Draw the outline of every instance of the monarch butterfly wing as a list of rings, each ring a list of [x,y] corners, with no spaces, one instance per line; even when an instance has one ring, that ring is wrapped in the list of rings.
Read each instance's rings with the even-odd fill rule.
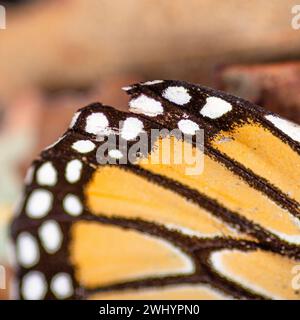
[[[195,275],[196,263],[185,237],[168,229],[183,229],[201,233],[206,237],[220,237],[224,235],[237,235],[221,220],[217,220],[206,208],[190,203],[186,195],[178,194],[168,188],[160,186],[160,181],[152,180],[141,169],[131,165],[119,165],[119,155],[114,165],[100,165],[96,154],[109,137],[122,136],[127,139],[133,132],[126,130],[126,120],[136,124],[138,119],[142,124],[139,129],[148,132],[155,124],[144,119],[116,111],[112,108],[94,104],[79,111],[73,118],[71,127],[59,141],[41,153],[41,157],[33,163],[27,177],[24,200],[20,208],[20,213],[13,223],[13,233],[16,243],[19,266],[18,276],[20,285],[20,297],[26,299],[54,299],[85,298],[98,294],[98,288],[121,287],[135,286],[172,285],[167,291],[158,289],[157,294],[175,296],[185,294],[199,298],[222,297],[225,293],[216,289],[213,285],[203,285],[203,274]],[[174,201],[179,205],[175,217],[171,216],[174,210],[169,209],[168,201]],[[99,157],[108,156],[112,161],[117,153],[112,149]],[[138,204],[146,191],[149,196],[144,204]],[[117,125],[123,120],[123,131],[119,134]],[[186,211],[190,215],[186,225],[184,217]],[[161,196],[166,200],[156,204]],[[198,281],[196,286],[188,283]]]
[[[181,249],[181,257],[185,251],[189,256],[190,263],[183,269],[174,268],[178,274],[176,278],[154,279],[146,279],[147,274],[143,273],[142,285],[146,288],[156,283],[158,294],[164,294],[159,287],[163,284],[178,283],[169,294],[182,294],[182,284],[197,281],[198,287],[187,287],[189,293],[194,293],[199,299],[203,293],[205,298],[207,288],[202,286],[202,278],[207,276],[199,270],[191,277],[178,277],[178,275],[191,273],[199,262],[191,259],[194,255],[190,248],[205,245],[206,250],[215,248],[215,246],[223,248],[230,246],[240,248],[256,245],[250,241],[239,242],[233,238],[248,239],[245,235],[233,230],[223,221],[219,217],[220,209],[208,201],[201,201],[201,197],[197,194],[197,199],[190,196],[190,192],[176,190],[174,182],[159,176],[158,177],[136,165],[124,164],[120,166],[107,166],[98,168],[93,175],[86,186],[84,195],[86,206],[92,214],[114,220],[112,222],[135,228],[169,241]],[[132,138],[127,131],[129,127],[132,136],[132,127],[136,127],[139,120],[139,130],[146,132],[146,140],[148,140],[152,129],[161,129],[165,127],[140,117],[121,113],[110,115],[107,109],[104,115],[108,118],[108,123],[112,124],[110,128],[105,128],[130,142]],[[240,297],[257,297],[233,284],[229,281],[219,280],[217,276],[209,285],[210,293],[218,297],[221,289],[224,294]],[[111,289],[126,280],[131,280],[128,270],[133,271],[133,279],[138,280],[141,271],[131,267],[122,269],[128,272],[120,276],[114,273],[112,278],[97,275],[92,283],[84,283],[85,287],[92,289],[96,285],[112,285]],[[91,109],[80,115],[74,126],[74,130],[80,132],[89,131],[90,120],[97,116],[97,110]],[[153,265],[151,271],[152,276],[162,274],[158,265],[159,257],[155,257],[155,268]],[[94,260],[91,265],[86,265],[81,274],[85,277],[89,275],[88,271],[96,264]],[[174,272],[168,259],[163,259],[169,269],[166,275],[172,275]],[[154,149],[150,143],[148,149],[142,153],[142,159]],[[203,238],[203,243],[186,236],[186,232],[189,236],[194,235]],[[112,272],[113,267],[106,258],[105,268]],[[146,244],[139,246],[147,257],[149,262],[149,253],[145,250]],[[119,133],[116,126],[118,121],[124,121]],[[125,244],[124,250],[133,247],[125,241],[117,241]],[[129,260],[124,253],[122,264]],[[127,284],[124,288],[134,287],[135,283]],[[115,256],[120,258],[119,245]],[[79,245],[83,243],[83,238],[77,238]],[[138,266],[139,260],[136,256],[134,265]],[[78,255],[79,249],[73,258],[78,261]],[[219,240],[223,237],[229,237],[223,242]],[[89,253],[90,258],[98,255]],[[83,232],[84,236],[92,232]],[[142,244],[141,240],[133,242]],[[118,151],[122,150],[119,143]],[[128,148],[127,155],[132,151]],[[79,259],[84,262],[88,259]],[[170,203],[175,205],[170,208]],[[81,283],[86,279],[81,278]],[[104,261],[103,257],[98,261]],[[90,251],[85,249],[81,252]],[[159,250],[155,249],[157,255]],[[206,238],[213,238],[211,241]],[[126,151],[122,151],[124,156]]]
[[[195,116],[202,128],[206,130],[207,142],[212,147],[241,165],[247,170],[259,176],[265,183],[270,185],[278,192],[282,194],[282,198],[298,206],[300,189],[299,178],[300,126],[296,125],[249,102],[220,91],[179,81],[164,81],[153,85],[138,84],[129,88],[128,92],[133,95],[145,92],[157,99],[161,99],[164,103],[179,107],[183,111]],[[265,165],[272,166],[273,170],[269,170]]]
[[[130,219],[139,219],[149,222],[154,222],[167,228],[169,224],[173,229],[184,230],[190,234],[197,233],[205,237],[213,237],[226,235],[233,237],[238,235],[221,220],[215,219],[219,212],[211,203],[192,198],[188,192],[176,192],[173,182],[154,175],[135,164],[139,159],[144,159],[155,150],[151,135],[154,129],[154,144],[162,136],[164,127],[156,123],[132,114],[123,113],[107,107],[98,109],[89,107],[83,111],[74,125],[73,130],[82,134],[89,134],[91,138],[98,140],[96,134],[90,131],[90,124],[99,116],[106,124],[100,140],[104,137],[112,138],[111,144],[108,138],[107,145],[100,143],[97,147],[98,154],[88,161],[99,168],[87,183],[85,189],[85,197],[87,205],[92,212],[106,215],[111,217],[115,216]],[[100,165],[102,160],[108,161],[109,165],[114,162],[116,165],[104,167]],[[139,208],[139,202],[145,198],[145,192],[148,196],[141,205],[147,204],[148,208]],[[178,208],[170,210],[168,201],[178,204]],[[183,212],[189,212],[189,222],[182,219]],[[161,200],[161,196],[168,200],[164,206]],[[138,141],[138,148],[130,148],[135,146]],[[104,159],[106,151],[109,157]],[[125,207],[123,202],[124,198],[127,202]],[[101,189],[109,191],[101,193]],[[99,148],[105,146],[108,150]],[[205,225],[209,227],[205,231]],[[110,201],[113,196],[114,202]],[[174,210],[178,211],[175,215]]]
[[[287,297],[299,299],[299,295],[290,286],[291,272],[299,260],[299,211],[298,200],[289,196],[297,194],[298,182],[288,184],[292,172],[285,172],[286,167],[291,168],[299,176],[299,144],[297,140],[297,126],[280,119],[275,115],[271,115],[262,109],[247,102],[214,90],[175,81],[161,81],[148,84],[139,84],[126,88],[131,97],[130,106],[132,111],[163,124],[170,129],[178,128],[187,134],[194,134],[195,128],[205,129],[205,157],[204,170],[196,182],[177,172],[156,167],[147,167],[147,169],[158,174],[174,178],[187,187],[193,188],[207,196],[216,200],[226,208],[231,210],[231,217],[237,218],[242,226],[253,230],[260,242],[278,252],[278,255],[258,250],[243,252],[226,250],[212,253],[209,262],[213,269],[224,276],[238,281],[242,286],[258,290],[262,295],[277,297]],[[262,281],[261,277],[266,278],[261,272],[265,268],[269,269],[272,280]],[[274,150],[279,156],[288,154],[281,163],[274,163]],[[243,268],[244,262],[252,260],[251,267],[255,276],[251,279],[249,268]],[[279,271],[281,271],[277,287],[270,287]],[[234,146],[227,148],[218,145],[235,142]],[[275,119],[279,119],[280,127],[274,127]],[[289,288],[289,293],[281,291],[284,286]],[[240,270],[248,270],[249,274],[242,275]],[[297,260],[289,259],[283,256],[292,256]],[[268,207],[267,203],[273,203],[273,208]],[[232,208],[232,202],[238,205]]]
[[[300,183],[293,178],[299,176],[299,144],[271,125],[266,118],[268,114],[260,108],[250,103],[218,91],[181,82],[171,81],[164,81],[153,84],[140,84],[127,88],[128,93],[132,96],[130,103],[131,110],[159,122],[164,123],[170,128],[179,128],[186,133],[192,132],[196,128],[205,130],[205,156],[204,163],[205,169],[195,182],[185,176],[176,176],[177,179],[194,188],[212,198],[244,218],[246,223],[251,224],[260,240],[274,243],[283,242],[287,243],[286,250],[291,245],[299,245],[299,206],[297,201],[284,192],[284,185],[290,193],[296,195]],[[259,234],[262,230],[267,231],[268,236]],[[274,150],[278,152],[278,156],[274,157]],[[175,117],[167,117],[170,112]],[[284,155],[284,160],[276,160]],[[298,249],[294,249],[297,256]],[[174,176],[176,173],[167,173]],[[158,168],[152,168],[157,172]]]
[[[38,255],[33,264],[28,266],[21,263],[20,280],[20,290],[23,298],[107,298],[146,297],[161,298],[166,297],[213,298],[239,297],[248,298],[271,297],[298,297],[290,287],[285,291],[280,289],[287,279],[290,265],[296,262],[288,257],[297,255],[297,248],[286,244],[262,226],[257,225],[211,195],[205,194],[206,185],[193,185],[197,182],[183,180],[181,172],[174,177],[172,165],[165,171],[156,171],[144,161],[164,146],[160,142],[165,139],[173,140],[175,149],[177,138],[167,134],[157,136],[153,145],[149,144],[140,157],[135,158],[135,164],[121,164],[121,159],[132,151],[120,149],[122,139],[134,144],[137,140],[132,137],[141,130],[149,135],[151,129],[173,128],[182,117],[180,108],[170,105],[171,110],[164,116],[155,118],[123,113],[100,105],[92,105],[76,114],[72,122],[73,126],[59,143],[43,153],[41,162],[36,163],[33,179],[27,191],[21,215],[15,220],[14,231],[17,247],[31,246]],[[53,222],[59,225],[63,241],[56,253],[49,253],[49,238],[43,241],[43,230],[50,226],[45,222],[51,222],[54,231]],[[38,205],[27,205],[34,200],[33,193],[41,188],[51,192],[53,201],[45,216],[39,217],[44,201],[39,200]],[[102,153],[97,160],[96,153],[106,141],[103,136],[116,137],[117,143],[112,152]],[[262,269],[270,265],[276,267],[269,270],[267,279],[253,279],[250,272],[258,263]],[[252,241],[243,234],[228,228],[228,222],[237,229],[247,231],[260,241]],[[41,186],[40,176],[47,176],[46,181],[56,181],[55,186]],[[102,157],[117,161],[112,165],[98,164]],[[52,164],[58,176],[54,179],[48,161]],[[240,256],[238,265],[232,262],[238,254]],[[268,244],[267,237],[274,237],[274,243]],[[212,154],[209,159],[219,160],[218,155]],[[279,264],[287,266],[281,270],[275,269]],[[123,122],[121,129],[117,127],[119,120]],[[270,287],[270,283],[279,283],[279,286]],[[120,265],[124,266],[121,271],[114,268]],[[32,292],[32,284],[39,289]],[[47,170],[40,170],[44,164]],[[61,254],[60,261],[55,254]],[[249,187],[248,192],[257,188]],[[242,269],[249,271],[241,274]],[[192,138],[187,142],[192,145]],[[24,239],[22,232],[27,232]],[[283,250],[284,257],[279,254]],[[100,137],[95,134],[100,132]]]

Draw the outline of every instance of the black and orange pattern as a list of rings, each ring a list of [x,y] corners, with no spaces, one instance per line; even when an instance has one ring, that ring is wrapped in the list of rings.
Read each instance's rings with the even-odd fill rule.
[[[246,101],[212,89],[177,81],[153,81],[126,88],[131,97],[130,106],[133,113],[124,113],[98,103],[82,108],[73,118],[71,127],[57,143],[42,152],[40,158],[34,162],[27,179],[25,197],[11,230],[17,246],[19,288],[20,298],[27,299],[225,299],[300,299],[300,293],[292,286],[293,268],[300,263],[300,223],[299,219],[300,179],[300,130],[297,126]],[[143,134],[149,137],[151,129],[179,129],[185,133],[183,144],[191,145],[196,154],[199,148],[204,151],[204,171],[196,175],[185,175],[186,163],[176,164],[152,164],[148,161],[162,149],[164,141],[171,141],[174,151],[181,149],[180,137],[169,134],[158,135],[155,141],[148,141],[147,149],[132,154],[133,163],[121,164],[126,151],[120,148],[123,141],[132,146]],[[100,165],[97,159],[97,151],[113,135],[119,148],[114,147],[105,155],[113,164]],[[197,145],[193,136],[198,129],[204,129],[204,146]],[[119,122],[126,124],[126,132],[119,130]],[[139,130],[132,133],[132,125]]]

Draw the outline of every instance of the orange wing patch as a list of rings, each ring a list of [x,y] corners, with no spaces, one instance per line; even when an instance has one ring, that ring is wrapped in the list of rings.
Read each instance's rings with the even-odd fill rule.
[[[126,299],[213,299],[240,298],[247,299],[272,298],[299,299],[299,294],[292,286],[293,271],[300,258],[300,189],[299,180],[300,128],[250,103],[215,90],[176,81],[155,81],[136,85],[128,89],[132,97],[130,107],[136,114],[123,113],[110,107],[94,104],[80,110],[75,114],[69,130],[56,144],[43,151],[26,183],[25,198],[21,205],[20,214],[14,221],[13,234],[18,250],[20,294],[22,299]],[[140,140],[139,133],[150,134],[152,129],[178,129],[183,135],[181,139],[175,134],[162,134],[144,150],[134,156],[135,163],[121,163],[129,151],[122,149],[121,142],[132,144]],[[103,146],[110,137],[118,143],[99,158],[98,148]],[[204,129],[204,149],[195,142],[199,129]],[[184,150],[192,150],[178,164],[173,161]],[[193,160],[200,160],[200,171],[193,171]],[[115,161],[108,165],[102,162],[103,158]],[[39,290],[33,290],[38,282]]]
[[[86,189],[85,193],[87,206],[93,214],[111,217],[119,217],[129,219],[139,219],[156,224],[162,225],[169,229],[177,230],[187,235],[195,235],[202,238],[209,237],[229,237],[243,239],[250,239],[249,236],[239,234],[221,220],[211,214],[211,213],[173,191],[150,181],[145,177],[139,175],[131,171],[122,169],[122,167],[111,167],[107,166],[98,169],[94,174]]]
[[[75,269],[75,276],[78,282],[86,288],[90,289],[122,282],[158,276],[190,274],[194,272],[194,262],[183,251],[164,240],[133,230],[123,229],[117,226],[105,225],[93,222],[85,222],[81,221],[74,224],[71,231],[70,254],[70,259]]]
[[[151,159],[141,160],[138,164],[142,167],[152,172],[172,179],[179,182],[188,187],[196,190],[208,197],[213,199],[224,206],[253,222],[272,233],[284,241],[296,244],[300,244],[300,227],[298,219],[281,207],[265,195],[257,190],[249,186],[248,184],[217,160],[205,154],[204,159],[204,171],[198,175],[186,175],[187,165],[184,163],[175,166],[169,165],[151,165]],[[154,149],[154,150],[149,156],[150,159],[155,152],[159,152],[159,141]],[[177,140],[174,140],[175,148]],[[181,148],[181,143],[178,147]]]
[[[242,286],[269,298],[274,299],[289,299],[300,300],[300,292],[293,289],[292,282],[293,277],[292,270],[297,265],[297,261],[270,252],[266,252],[261,250],[244,252],[236,250],[224,250],[212,253],[210,260],[214,269],[227,278],[238,283]]]
[[[222,131],[212,139],[212,146],[222,152],[251,170],[256,174],[262,177],[279,189],[289,197],[299,202],[300,200],[300,157],[298,153],[267,129],[258,124],[252,122],[241,126],[237,126],[229,131]]]

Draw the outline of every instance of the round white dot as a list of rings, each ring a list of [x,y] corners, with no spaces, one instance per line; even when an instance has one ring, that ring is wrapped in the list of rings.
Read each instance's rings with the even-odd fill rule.
[[[109,123],[107,117],[102,113],[93,113],[89,115],[86,120],[86,126],[85,128],[86,132],[97,135],[98,134],[107,134],[108,130]]]
[[[171,86],[167,88],[166,88],[163,93],[162,96],[168,100],[179,105],[183,105],[187,103],[191,100],[191,97],[187,89],[181,86]]]
[[[39,185],[41,185],[54,186],[57,182],[57,172],[50,160],[42,165],[41,166],[37,171],[36,176],[36,180]]]
[[[71,121],[70,124],[69,128],[72,128],[76,123],[79,117],[81,112],[76,112],[73,116]]]
[[[52,207],[53,197],[52,193],[46,190],[42,189],[35,189],[31,194],[28,199],[26,207],[26,212],[28,216],[35,219],[37,218],[41,218],[47,215],[51,208]]]
[[[131,118],[127,118],[124,122],[121,131],[121,137],[126,140],[132,140],[136,138],[142,131],[144,126],[142,121],[136,118],[132,117],[129,117]]]
[[[153,117],[163,113],[163,108],[162,103],[158,101],[143,94],[133,99],[129,102],[130,110],[131,111],[136,113],[140,113]]]
[[[178,128],[185,134],[193,135],[197,132],[196,131],[200,129],[198,125],[194,122],[190,120],[186,119],[185,119],[178,121]]]
[[[116,149],[112,149],[114,150],[109,150],[109,152],[108,153],[111,158],[120,159],[124,156],[123,155],[122,152]]]
[[[70,275],[66,273],[58,273],[58,274],[54,276],[51,282],[51,290],[55,296],[59,299],[64,299],[68,298],[73,295],[74,290],[73,287],[72,280]]]
[[[71,183],[74,183],[80,180],[82,167],[83,165],[81,161],[77,159],[76,159],[69,161],[66,167],[65,176],[67,181]]]
[[[81,214],[83,210],[82,204],[78,196],[71,194],[67,194],[69,195],[66,195],[63,201],[63,206],[65,211],[69,214],[73,216],[77,216]]]
[[[216,97],[208,97],[206,100],[206,104],[201,108],[200,114],[204,116],[212,119],[216,119],[222,116],[228,112],[232,110],[232,105],[226,101],[220,98]]]
[[[53,254],[58,251],[61,247],[62,242],[63,238],[63,234],[59,225],[56,221],[52,220],[51,220],[44,222],[39,229],[38,233],[44,248],[49,254]]]
[[[81,153],[86,153],[90,152],[95,149],[95,144],[89,140],[81,140],[74,142],[72,146],[73,149]]]
[[[30,233],[26,232],[23,232],[19,234],[16,243],[17,257],[19,262],[22,266],[27,268],[31,267],[35,265],[39,262],[40,256],[38,244],[36,240]]]
[[[41,272],[35,271],[31,271],[24,276],[22,282],[22,294],[25,300],[40,300],[44,298],[46,294],[47,290],[47,285],[46,280],[44,276]]]

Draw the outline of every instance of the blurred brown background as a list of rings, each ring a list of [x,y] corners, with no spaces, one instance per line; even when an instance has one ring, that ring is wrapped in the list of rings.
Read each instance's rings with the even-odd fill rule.
[[[53,142],[67,127],[72,114],[77,108],[94,101],[100,101],[123,109],[127,108],[127,98],[120,88],[136,81],[156,79],[181,79],[221,88],[247,98],[281,114],[296,122],[300,122],[300,62],[300,30],[294,30],[291,25],[293,15],[290,11],[297,1],[259,0],[248,1],[240,0],[128,0],[124,1],[98,0],[21,0],[0,2],[6,9],[6,29],[0,30],[0,175],[0,263],[7,265],[7,223],[12,211],[12,206],[20,190],[25,169],[42,148]],[[6,291],[0,290],[0,298],[8,295]]]

